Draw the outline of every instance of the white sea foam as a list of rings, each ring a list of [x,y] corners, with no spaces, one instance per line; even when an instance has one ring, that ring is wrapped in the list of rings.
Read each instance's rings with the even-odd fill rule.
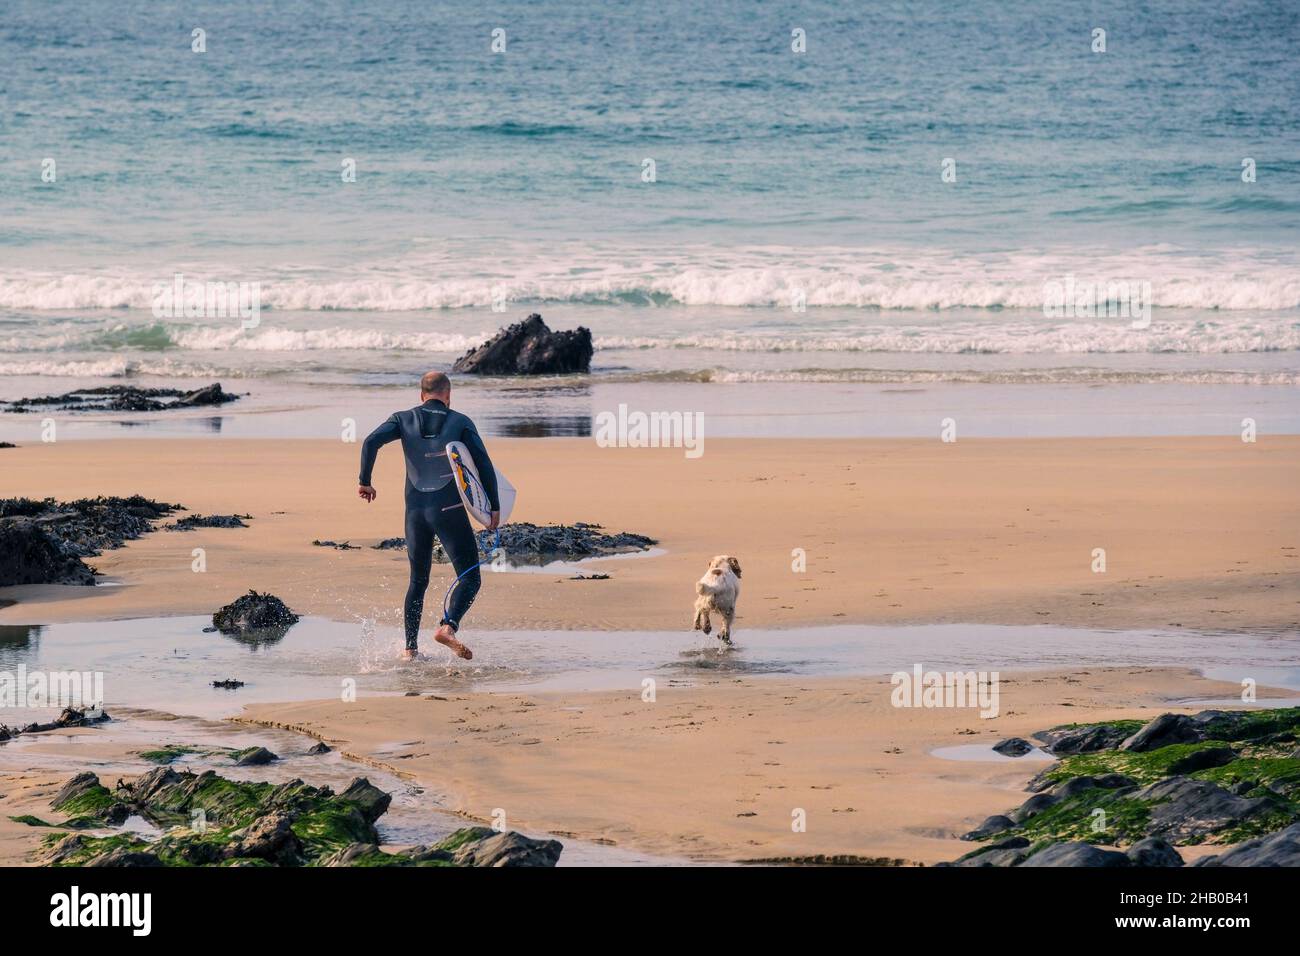
[[[176,266],[196,281],[258,281],[263,308],[284,311],[412,311],[490,307],[496,296],[519,302],[676,304],[686,306],[787,308],[800,296],[810,309],[840,307],[896,310],[1042,309],[1045,283],[1073,276],[1083,282],[1127,280],[1151,282],[1154,308],[1278,311],[1300,308],[1300,260],[1293,254],[1245,249],[1195,254],[1158,246],[1126,251],[1069,251],[968,254],[917,248],[859,249],[836,247],[794,247],[633,249],[561,243],[538,257],[536,247],[506,244],[491,250],[421,252],[390,263],[354,266],[344,271],[292,267]],[[11,272],[0,277],[0,308],[29,311],[151,308],[155,284],[170,281],[171,271],[120,270],[93,274]]]
[[[1300,351],[1300,317],[1218,313],[1207,319],[1161,320],[1142,330],[1122,321],[1046,320],[995,314],[979,319],[949,319],[920,322],[869,323],[850,320],[812,333],[795,331],[792,321],[771,332],[733,329],[691,334],[680,324],[666,324],[630,317],[625,325],[641,325],[646,332],[634,335],[595,334],[595,346],[612,361],[616,352],[656,350],[761,353],[1041,354],[1144,354],[1161,353],[1214,354]],[[459,354],[480,343],[486,334],[338,326],[303,329],[268,325],[245,331],[235,324],[213,325],[82,321],[38,326],[0,336],[0,355],[60,352],[116,353],[195,352],[274,353],[344,352],[360,357],[398,351],[424,353]]]
[[[1208,353],[1264,352],[1300,350],[1300,318],[1266,319],[1220,315],[1212,322],[1160,322],[1140,331],[1123,322],[1027,322],[1015,319],[918,325],[857,325],[842,332],[799,335],[731,333],[687,335],[676,337],[649,336],[601,337],[596,340],[601,349],[689,349],[749,352],[851,352],[967,354]]]

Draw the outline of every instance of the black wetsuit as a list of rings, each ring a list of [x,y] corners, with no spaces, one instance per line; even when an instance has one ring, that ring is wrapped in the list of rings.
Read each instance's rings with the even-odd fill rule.
[[[460,441],[469,449],[493,511],[500,510],[495,470],[471,419],[450,409],[440,400],[432,399],[422,405],[392,415],[366,438],[362,446],[359,484],[368,487],[379,447],[401,438],[407,468],[405,534],[411,576],[403,607],[407,649],[415,650],[431,568],[433,540],[436,535],[458,575],[464,574],[454,591],[447,615],[441,621],[457,629],[481,586],[476,539],[460,497],[445,450],[447,442]]]

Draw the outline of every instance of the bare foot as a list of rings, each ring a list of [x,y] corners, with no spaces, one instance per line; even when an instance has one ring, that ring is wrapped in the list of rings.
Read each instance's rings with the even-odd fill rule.
[[[401,659],[407,661],[413,661],[418,659],[418,650],[407,648],[402,651]]]
[[[436,631],[434,637],[437,642],[446,646],[462,659],[471,660],[473,656],[472,651],[457,639],[455,630],[448,624],[443,624]]]

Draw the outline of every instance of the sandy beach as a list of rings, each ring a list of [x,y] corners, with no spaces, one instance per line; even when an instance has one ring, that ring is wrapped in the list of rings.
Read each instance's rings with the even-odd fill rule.
[[[493,629],[607,630],[689,628],[693,582],[713,553],[735,553],[745,569],[737,631],[828,624],[995,623],[1282,633],[1300,627],[1300,507],[1294,494],[1300,438],[1271,438],[1253,446],[1225,438],[1120,440],[997,441],[715,440],[697,461],[676,450],[600,449],[579,440],[491,442],[499,465],[523,491],[515,519],[540,523],[585,521],[653,536],[664,553],[595,563],[610,580],[569,581],[570,572],[488,575],[465,638],[490,644]],[[703,676],[683,686],[661,686],[653,703],[633,690],[445,694],[253,705],[241,720],[317,736],[360,762],[417,780],[450,809],[481,821],[502,809],[513,826],[711,862],[845,854],[923,864],[953,858],[968,848],[956,835],[1023,800],[1023,786],[1041,764],[940,760],[934,749],[1024,735],[1066,722],[1153,715],[1184,700],[1234,695],[1238,686],[1205,680],[1190,669],[1141,667],[1005,674],[1001,716],[983,721],[975,712],[894,708],[886,678]],[[369,508],[355,498],[355,446],[323,441],[167,440],[70,441],[6,450],[0,495],[70,497],[138,494],[183,504],[194,514],[252,514],[248,528],[153,533],[92,561],[112,588],[33,586],[7,589],[0,623],[45,623],[207,613],[251,587],[276,593],[302,614],[394,624],[406,574],[404,555],[368,547],[401,531],[401,458],[383,454],[376,479],[380,499]],[[31,811],[59,781],[55,775],[6,775],[1,801],[8,816]],[[25,863],[35,838],[20,825],[0,824],[0,855]],[[363,549],[342,551],[312,546],[314,538],[349,541]],[[206,573],[190,570],[194,548],[206,550]],[[1106,550],[1106,573],[1093,573],[1093,548]],[[807,572],[792,571],[793,550],[806,552]],[[806,812],[806,832],[790,829],[795,810]],[[432,591],[440,594],[448,570],[436,566]]]
[[[1004,716],[986,721],[971,712],[893,708],[888,679],[718,681],[658,692],[656,702],[644,702],[636,692],[393,698],[249,708],[245,721],[302,731],[378,767],[408,774],[439,789],[448,803],[481,822],[504,810],[508,824],[708,861],[765,861],[849,854],[895,865],[949,861],[972,849],[958,838],[986,817],[1023,803],[1025,784],[1045,763],[955,761],[932,756],[931,749],[1022,736],[1060,724],[1156,714],[1170,709],[1171,698],[1227,696],[1240,689],[1180,671],[1140,669],[1004,676]],[[793,813],[804,811],[806,831],[792,831]]]
[[[689,629],[694,583],[713,554],[732,553],[742,561],[744,590],[737,627],[776,628],[800,624],[936,622],[1275,630],[1300,628],[1300,502],[1293,490],[1300,463],[1300,437],[1268,437],[1255,444],[1208,438],[915,441],[911,440],[711,440],[701,458],[688,460],[679,449],[602,449],[585,440],[493,440],[492,454],[522,491],[513,520],[541,523],[591,522],[655,537],[665,555],[593,565],[612,574],[610,581],[567,582],[568,575],[488,575],[469,628]],[[407,572],[404,553],[372,551],[369,545],[402,533],[402,461],[396,450],[381,455],[375,479],[380,498],[370,507],[356,499],[357,446],[339,442],[169,439],[36,443],[3,452],[0,496],[74,498],[101,494],[140,495],[185,505],[194,514],[252,514],[249,528],[154,533],[92,561],[114,588],[34,586],[9,589],[19,605],[0,611],[0,624],[208,613],[252,587],[277,593],[299,613],[396,623]],[[349,541],[362,550],[339,551],[311,546],[314,539]],[[433,594],[449,583],[447,566],[434,566]],[[195,547],[206,551],[206,573],[191,570]],[[1106,572],[1092,571],[1097,548],[1105,549]],[[806,572],[792,572],[797,548],[806,554]]]

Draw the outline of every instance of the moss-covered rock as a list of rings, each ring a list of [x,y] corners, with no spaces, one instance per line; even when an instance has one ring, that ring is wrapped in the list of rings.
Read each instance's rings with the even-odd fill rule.
[[[64,786],[54,801],[55,809],[78,815],[71,821],[53,825],[32,816],[29,825],[59,827],[92,826],[100,830],[136,814],[168,832],[154,841],[134,833],[98,834],[53,832],[42,840],[41,861],[49,866],[279,866],[302,865],[362,866],[554,866],[562,845],[482,828],[465,828],[432,847],[421,846],[401,853],[384,853],[375,823],[389,807],[391,796],[358,777],[339,795],[327,787],[314,787],[296,779],[282,784],[228,780],[210,770],[197,775],[162,766],[110,791],[91,773],[78,774]]]
[[[1069,725],[1034,735],[1060,755],[1060,761],[1040,773],[1027,787],[1036,794],[1005,816],[994,817],[962,839],[989,843],[994,850],[977,850],[956,861],[961,865],[1022,865],[1042,848],[1067,842],[1125,846],[1159,838],[1161,854],[1143,852],[1134,858],[1134,866],[1165,858],[1163,840],[1180,846],[1208,842],[1226,845],[1284,830],[1300,820],[1300,765],[1295,745],[1300,732],[1300,707],[1261,711],[1207,711],[1188,717],[1165,715],[1143,724],[1135,721]],[[1052,858],[1085,864],[1092,856],[1082,850],[1056,853]]]

